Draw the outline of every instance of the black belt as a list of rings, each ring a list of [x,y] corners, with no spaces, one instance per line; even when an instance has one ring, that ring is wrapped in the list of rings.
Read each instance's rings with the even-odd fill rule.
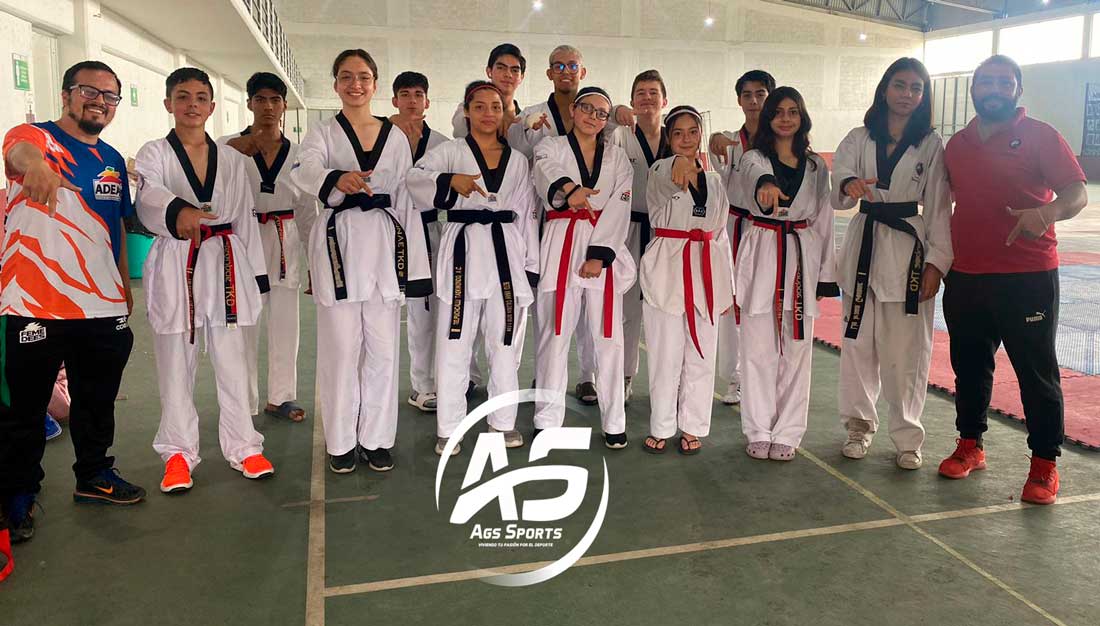
[[[237,324],[237,315],[235,265],[230,237],[233,233],[232,224],[218,224],[209,226],[204,225],[200,227],[200,238],[198,242],[192,241],[189,249],[185,275],[186,285],[186,294],[188,302],[189,328],[189,342],[194,345],[195,333],[195,307],[193,281],[198,258],[198,254],[202,243],[214,237],[221,237],[223,241],[223,293],[225,308],[225,319],[227,328],[235,328]]]
[[[294,210],[281,210],[264,213],[257,213],[257,219],[260,224],[266,224],[274,219],[278,238],[280,257],[280,281],[285,279],[287,267],[284,242],[285,234],[284,220],[293,219],[294,215]]]
[[[734,269],[736,268],[737,258],[745,220],[751,218],[751,213],[747,210],[733,205],[729,205],[729,211],[730,215],[734,216],[733,231],[733,235],[731,243],[731,250],[732,262]],[[734,307],[735,323],[740,325],[740,308],[736,303],[735,297]]]
[[[876,202],[860,201],[860,212],[866,216],[862,234],[850,309],[844,337],[852,339],[857,338],[865,311],[874,241],[874,224],[880,223],[890,228],[914,237],[914,244],[910,259],[907,280],[905,302],[905,313],[911,315],[916,315],[918,311],[921,278],[924,262],[924,247],[920,237],[915,228],[903,219],[918,215],[917,202]]]
[[[453,259],[452,315],[449,339],[460,339],[463,323],[466,270],[466,252],[465,229],[470,224],[490,225],[494,252],[504,305],[505,325],[503,344],[511,347],[515,327],[514,292],[503,228],[502,224],[514,222],[516,215],[512,210],[493,211],[489,210],[452,209],[447,212],[447,222],[463,224],[454,243]]]
[[[430,270],[434,273],[434,263],[432,245],[430,239],[429,228],[429,224],[438,222],[439,216],[439,209],[422,210],[420,213],[423,225],[424,236]],[[430,297],[424,297],[424,306],[425,310],[430,310]]]
[[[635,211],[631,211],[630,220],[639,224],[639,229],[640,251],[639,258],[644,254],[648,244],[652,237],[651,223],[647,212]],[[644,299],[644,295],[639,292],[639,300]]]
[[[336,216],[343,211],[357,209],[364,211],[383,209],[383,213],[391,220],[395,228],[395,272],[401,294],[405,293],[407,283],[408,261],[407,238],[404,230],[399,221],[385,209],[391,207],[391,197],[387,194],[377,194],[369,195],[358,193],[346,197],[345,202],[333,208],[326,225],[326,246],[333,275],[336,300],[344,300],[348,297],[344,265],[336,230]]]

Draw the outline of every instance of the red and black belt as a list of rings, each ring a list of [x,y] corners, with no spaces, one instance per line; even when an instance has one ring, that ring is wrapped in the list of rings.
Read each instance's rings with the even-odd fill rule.
[[[654,235],[659,238],[684,239],[688,240],[684,245],[682,262],[683,272],[685,312],[690,335],[699,355],[704,358],[697,334],[695,316],[693,274],[691,259],[691,242],[697,242],[702,244],[701,258],[702,262],[702,280],[708,316],[713,325],[714,319],[713,310],[714,302],[710,242],[716,237],[715,232],[698,229],[686,230],[679,230],[663,228],[655,228]]]
[[[339,213],[349,210],[357,209],[365,212],[378,209],[392,221],[395,231],[394,248],[395,263],[394,267],[400,292],[404,294],[406,290],[408,271],[408,246],[406,234],[399,221],[386,209],[392,206],[390,196],[386,194],[377,194],[370,195],[360,193],[347,196],[342,204],[333,208],[326,224],[326,246],[334,281],[335,300],[343,300],[347,299],[347,288],[344,264],[336,227],[336,218]]]
[[[237,321],[237,308],[235,264],[230,235],[234,234],[231,224],[208,225],[200,226],[200,239],[196,243],[193,239],[189,249],[186,270],[186,292],[188,303],[189,325],[189,342],[193,345],[195,338],[195,323],[194,276],[200,248],[203,242],[215,237],[220,237],[223,241],[223,287],[226,328],[235,328]]]
[[[568,219],[558,267],[555,300],[555,335],[561,335],[562,318],[569,275],[571,271],[571,257],[575,227],[578,221],[586,220],[594,227],[603,211],[595,211],[590,215],[588,211],[557,210],[545,212],[545,221]],[[603,336],[610,339],[613,335],[613,315],[615,291],[612,265],[605,267],[605,277],[603,311]]]
[[[739,247],[744,228],[745,220],[751,218],[751,213],[747,210],[733,205],[729,205],[729,212],[733,219],[733,234],[731,244],[732,267],[736,270],[737,259],[739,251]],[[736,303],[736,297],[734,304],[735,323],[740,324],[740,308]]]
[[[257,213],[257,219],[260,224],[265,224],[274,221],[278,238],[279,247],[280,263],[279,277],[280,281],[285,280],[287,268],[285,245],[285,221],[293,219],[294,215],[294,210],[281,210],[264,213]]]
[[[450,209],[447,213],[447,223],[458,223],[462,226],[455,240],[452,261],[453,268],[452,281],[452,313],[449,339],[460,339],[463,325],[466,271],[466,243],[465,230],[471,224],[489,225],[504,306],[505,320],[503,344],[507,346],[512,345],[515,328],[515,298],[505,237],[502,224],[514,222],[516,215],[512,210]]]
[[[756,226],[774,231],[776,235],[777,262],[776,269],[776,283],[773,309],[780,349],[782,351],[782,324],[785,289],[787,249],[787,235],[793,235],[797,258],[795,272],[792,286],[794,290],[792,301],[793,335],[794,340],[803,340],[805,336],[804,323],[805,311],[802,245],[798,231],[806,229],[808,225],[807,220],[778,220],[752,215],[751,222]]]
[[[925,255],[923,243],[915,228],[904,219],[918,215],[916,202],[877,202],[861,201],[860,212],[866,216],[863,228],[851,304],[844,337],[852,339],[857,338],[865,312],[874,240],[874,224],[880,223],[890,228],[909,235],[914,239],[906,280],[905,313],[911,315],[916,315],[918,311],[921,280]]]

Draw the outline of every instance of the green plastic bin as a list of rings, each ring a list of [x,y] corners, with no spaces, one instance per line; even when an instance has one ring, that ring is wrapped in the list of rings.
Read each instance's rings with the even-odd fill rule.
[[[127,253],[129,273],[131,279],[138,279],[142,278],[144,263],[155,238],[150,235],[134,233],[127,233],[126,238]]]

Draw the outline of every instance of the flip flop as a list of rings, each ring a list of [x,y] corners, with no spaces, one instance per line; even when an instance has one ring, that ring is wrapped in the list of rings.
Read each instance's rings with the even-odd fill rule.
[[[288,401],[276,406],[269,404],[264,408],[264,414],[275,417],[283,418],[296,423],[301,422],[305,419],[305,413],[304,409],[293,401]]]
[[[667,449],[667,445],[661,445],[667,440],[655,437],[651,435],[647,437],[643,443],[643,450],[652,454],[664,454]],[[650,441],[656,442],[652,445],[650,445]]]
[[[700,452],[702,446],[701,441],[697,438],[693,440],[689,440],[682,436],[679,439],[678,451],[684,455],[694,455]],[[694,443],[698,443],[697,447],[690,447]]]

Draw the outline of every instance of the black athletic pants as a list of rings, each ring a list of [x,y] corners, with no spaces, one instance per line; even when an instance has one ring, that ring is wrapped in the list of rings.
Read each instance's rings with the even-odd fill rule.
[[[78,480],[88,479],[100,471],[113,467],[114,458],[106,455],[114,436],[114,403],[134,340],[125,317],[72,320],[55,320],[0,316],[0,497],[6,498],[21,493],[38,493],[44,474],[41,464],[45,446],[44,419],[60,366],[65,363],[71,401],[69,431],[77,458],[73,468]]]
[[[1063,401],[1056,350],[1059,297],[1059,278],[1057,269],[1051,271],[1008,274],[968,274],[952,271],[947,275],[943,309],[950,336],[950,356],[956,379],[956,426],[962,438],[978,439],[987,429],[987,413],[993,388],[994,356],[1002,342],[1018,379],[1028,432],[1028,445],[1034,455],[1052,461],[1059,455],[1064,436]]]

